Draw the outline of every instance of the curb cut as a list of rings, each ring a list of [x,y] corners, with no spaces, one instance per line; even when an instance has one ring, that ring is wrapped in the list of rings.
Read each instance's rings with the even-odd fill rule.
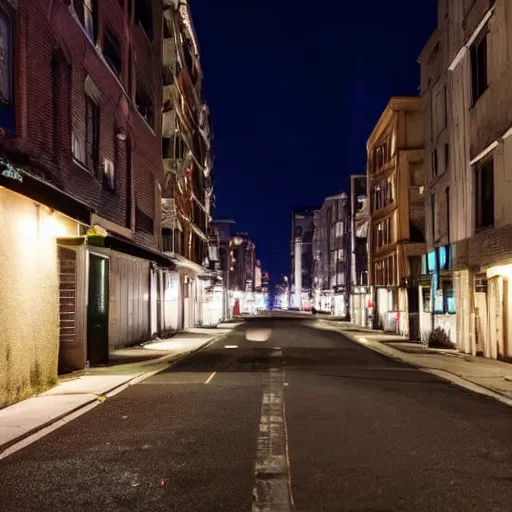
[[[102,403],[107,399],[112,397],[123,391],[130,386],[135,385],[151,377],[165,369],[170,367],[177,362],[207,348],[229,333],[221,333],[195,349],[185,353],[177,355],[165,355],[148,364],[148,367],[159,367],[152,370],[137,373],[127,381],[112,387],[100,395],[96,395],[82,404],[26,432],[17,438],[0,445],[0,460],[5,458],[22,449],[77,418],[91,410]]]
[[[473,382],[447,370],[443,370],[422,366],[412,362],[402,355],[395,349],[388,347],[383,350],[379,342],[375,342],[380,345],[374,345],[362,342],[354,336],[345,332],[341,329],[336,330],[352,341],[377,353],[395,361],[400,362],[423,372],[428,373],[458,386],[473,392],[479,394],[492,398],[508,406],[512,407],[512,398],[505,395],[494,390]]]

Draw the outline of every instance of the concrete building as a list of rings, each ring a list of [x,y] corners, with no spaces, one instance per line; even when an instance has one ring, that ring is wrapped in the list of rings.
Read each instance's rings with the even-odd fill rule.
[[[349,312],[349,286],[350,264],[350,208],[349,199],[346,192],[325,198],[321,209],[315,212],[314,219],[313,254],[314,262],[313,267],[313,298],[315,308],[322,311],[328,311],[338,316],[347,316]]]
[[[222,312],[222,300],[219,296],[215,271],[215,251],[209,251],[209,245],[216,245],[212,223],[213,190],[212,177],[212,147],[210,113],[202,94],[203,78],[198,45],[188,5],[186,0],[163,1],[162,77],[163,83],[162,146],[164,178],[162,190],[162,230],[164,251],[177,262],[178,274],[173,285],[176,289],[179,308],[175,325],[180,329],[203,324],[202,304],[212,302],[204,295],[215,289],[217,308]]]
[[[421,98],[413,97],[393,97],[386,107],[370,136],[367,145],[367,162],[368,192],[370,200],[368,244],[369,283],[372,287],[373,322],[375,326],[415,338],[419,337],[418,298],[417,279],[420,273],[421,255],[425,252],[424,231],[424,130]]]
[[[68,371],[107,361],[110,351],[143,341],[165,328],[168,317],[168,296],[162,288],[175,264],[160,253],[160,186],[162,182],[161,143],[161,65],[162,9],[160,1],[75,0],[63,2],[0,0],[0,226],[3,234],[0,249],[0,351],[0,408],[48,387],[56,381],[58,370]]]
[[[419,285],[420,336],[425,337],[434,329],[439,327],[444,329],[454,343],[456,342],[456,315],[453,277],[454,249],[450,218],[458,211],[453,209],[453,171],[451,137],[454,120],[452,114],[452,100],[450,92],[449,53],[448,43],[450,22],[444,7],[447,2],[441,2],[443,6],[438,13],[438,26],[426,44],[419,58],[421,69],[421,95],[423,104],[425,135],[425,223],[426,253],[423,257],[422,266],[422,275]]]
[[[309,309],[312,305],[313,269],[314,210],[306,208],[296,208],[292,214],[292,231],[290,251],[291,257],[291,302],[290,307],[304,309]]]
[[[353,323],[363,326],[371,326],[369,320],[369,305],[371,301],[371,295],[368,283],[368,229],[369,215],[367,191],[367,175],[350,175],[350,235],[351,239],[350,250],[351,254],[350,275],[350,318]]]
[[[453,3],[439,2],[438,15],[439,50],[447,55],[442,61],[447,88],[448,129],[449,159],[449,212],[446,216],[449,235],[448,241],[455,245],[453,259],[454,301],[452,291],[438,288],[439,301],[450,301],[448,306],[456,308],[456,341],[460,351],[508,360],[512,358],[512,319],[510,315],[512,287],[508,284],[512,273],[512,209],[509,204],[512,191],[512,41],[512,12],[509,0],[476,0]]]

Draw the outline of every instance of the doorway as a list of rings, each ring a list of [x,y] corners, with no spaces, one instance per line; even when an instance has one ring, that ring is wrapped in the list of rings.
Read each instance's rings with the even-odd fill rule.
[[[89,253],[89,279],[88,296],[87,319],[87,359],[90,365],[96,365],[108,362],[109,350],[109,341],[108,337],[109,325],[109,262],[107,258]]]

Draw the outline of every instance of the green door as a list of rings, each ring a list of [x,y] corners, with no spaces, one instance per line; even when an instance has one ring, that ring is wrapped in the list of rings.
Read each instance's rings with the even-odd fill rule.
[[[89,277],[88,298],[87,321],[87,359],[90,365],[96,365],[108,362],[109,349],[108,336],[109,316],[108,312],[109,298],[109,263],[108,259],[93,254],[89,254]]]

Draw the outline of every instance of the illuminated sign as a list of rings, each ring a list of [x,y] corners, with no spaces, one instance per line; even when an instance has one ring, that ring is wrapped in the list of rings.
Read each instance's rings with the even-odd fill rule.
[[[5,168],[1,173],[2,176],[13,180],[18,181],[21,183],[23,182],[23,176],[21,172],[10,164],[2,159],[0,159],[0,166],[4,166]]]

